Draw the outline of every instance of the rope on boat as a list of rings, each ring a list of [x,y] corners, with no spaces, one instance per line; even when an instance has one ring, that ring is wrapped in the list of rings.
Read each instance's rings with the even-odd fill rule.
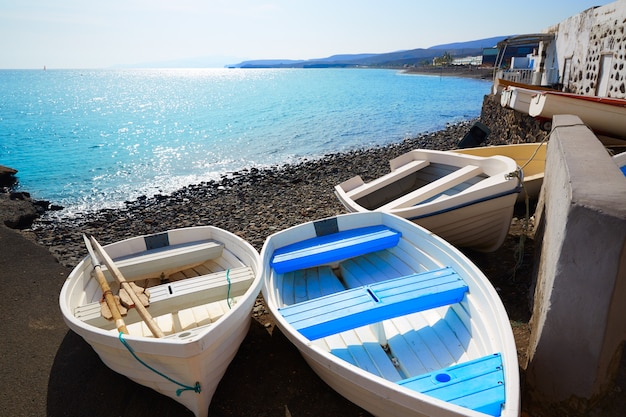
[[[523,264],[525,242],[530,224],[530,210],[529,197],[526,189],[522,186],[522,190],[525,196],[524,200],[525,204],[525,216],[522,222],[522,232],[520,236],[519,242],[514,252],[515,264],[512,273],[512,280],[515,281],[516,273]],[[523,170],[536,156],[539,150],[549,136],[549,133],[539,144],[529,159],[520,167],[519,171],[523,173]]]
[[[201,393],[201,387],[199,382],[196,382],[194,386],[185,385],[175,380],[161,372],[152,367],[142,360],[137,355],[132,348],[128,343],[123,337],[123,333],[121,331],[119,334],[119,338],[121,342],[127,349],[136,360],[144,366],[153,372],[159,375],[169,381],[181,387],[176,390],[176,395],[179,396],[185,391],[193,391],[197,393]]]
[[[512,280],[515,281],[517,271],[522,265],[525,251],[524,250],[525,242],[530,224],[529,203],[529,198],[528,194],[524,190],[525,194],[525,205],[526,211],[524,220],[522,222],[522,232],[520,236],[518,244],[514,251],[515,263],[512,273]]]
[[[523,189],[525,194],[525,206],[526,210],[525,217],[522,224],[522,233],[514,255],[516,259],[516,262],[512,272],[512,279],[515,280],[515,275],[517,271],[521,266],[523,262],[524,252],[524,246],[527,232],[530,226],[530,220],[529,197],[525,189]],[[550,131],[539,144],[529,159],[521,168],[522,171],[535,157],[543,144],[547,142],[552,133],[558,128],[585,126],[591,130],[587,124],[583,123],[575,123],[572,124],[556,126],[552,126]]]
[[[227,269],[226,272],[226,279],[228,284],[227,289],[227,297],[226,299],[229,309],[232,309],[230,301],[231,297],[230,296],[231,286],[231,282],[229,276],[230,269]]]

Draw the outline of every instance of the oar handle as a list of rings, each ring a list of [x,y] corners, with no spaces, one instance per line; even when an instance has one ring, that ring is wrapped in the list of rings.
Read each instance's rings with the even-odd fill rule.
[[[160,338],[165,336],[154,319],[143,305],[134,291],[124,277],[113,261],[102,247],[93,236],[89,236],[93,246],[99,253],[108,269],[113,276],[119,283],[121,287],[125,289],[131,298],[140,316],[155,337]]]
[[[119,310],[117,304],[106,279],[102,271],[99,260],[94,252],[93,248],[88,238],[83,233],[83,238],[91,259],[91,260],[97,280],[102,290],[103,296],[108,307],[111,312],[114,321],[118,331],[128,335],[127,328]]]

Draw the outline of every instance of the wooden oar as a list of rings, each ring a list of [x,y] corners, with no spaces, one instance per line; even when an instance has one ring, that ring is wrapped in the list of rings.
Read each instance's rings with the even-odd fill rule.
[[[124,288],[131,297],[139,315],[146,324],[154,336],[158,338],[165,336],[161,329],[153,318],[143,305],[141,301],[124,277],[113,261],[102,247],[93,236],[89,236],[93,246],[100,254],[105,264],[110,272],[120,285],[120,287]]]
[[[93,248],[89,240],[85,234],[83,234],[83,238],[91,259],[93,265],[97,280],[102,290],[103,296],[115,322],[117,329],[124,334],[128,334],[127,328],[119,310],[114,296],[102,271],[99,260],[94,252]]]

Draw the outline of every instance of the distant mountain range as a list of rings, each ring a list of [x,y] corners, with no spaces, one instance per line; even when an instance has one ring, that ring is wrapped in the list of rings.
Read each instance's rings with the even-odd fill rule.
[[[278,59],[268,60],[250,60],[227,66],[231,68],[317,68],[377,66],[382,67],[390,67],[410,65],[418,65],[426,61],[430,62],[433,58],[440,57],[445,51],[453,57],[459,57],[481,55],[484,48],[495,47],[498,42],[510,36],[498,36],[477,40],[437,45],[426,49],[422,48],[377,54],[353,54],[335,55],[325,58],[302,60],[282,60]]]

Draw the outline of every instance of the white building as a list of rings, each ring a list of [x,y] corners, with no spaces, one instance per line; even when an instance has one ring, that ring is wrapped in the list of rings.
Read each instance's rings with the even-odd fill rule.
[[[514,68],[499,71],[497,77],[528,84],[556,86],[565,91],[580,94],[619,98],[626,98],[626,1],[622,0],[603,6],[588,9],[557,24],[544,30],[543,34],[514,37],[501,42],[500,48],[533,38],[539,39],[539,49],[528,58],[528,62],[533,64],[526,69]]]

